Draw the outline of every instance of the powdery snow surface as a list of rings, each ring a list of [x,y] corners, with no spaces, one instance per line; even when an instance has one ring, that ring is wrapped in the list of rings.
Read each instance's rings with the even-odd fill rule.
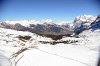
[[[69,45],[67,46],[63,44],[64,45],[54,45],[56,46],[48,45],[42,45],[37,48],[39,49],[32,49],[25,52],[23,58],[18,62],[18,66],[22,66],[20,65],[25,66],[26,64],[26,66],[30,65],[28,66],[68,66],[66,65],[71,66],[96,66],[96,64],[98,56],[98,52],[96,51],[89,50],[89,49],[84,47],[76,46]]]
[[[4,56],[1,52],[0,50],[0,66],[11,66],[11,62],[9,61],[7,57]]]
[[[100,30],[95,31],[93,32],[89,30],[87,31],[85,31],[79,35],[81,37],[79,38],[69,37],[65,37],[62,39],[58,41],[60,41],[65,40],[63,41],[70,40],[77,40],[80,42],[70,44],[66,44],[62,43],[56,45],[44,44],[39,42],[40,40],[42,41],[46,41],[44,40],[52,42],[53,41],[52,39],[40,36],[37,35],[29,32],[18,31],[9,29],[0,28],[0,66],[96,66],[97,64],[99,53],[100,36]],[[20,40],[19,40],[17,36],[20,36],[18,35],[25,36],[31,36],[32,38],[28,40],[25,42],[24,42]],[[22,52],[17,53],[19,52],[17,51],[21,51],[24,48],[28,48],[28,49]],[[26,45],[23,45],[24,44]]]
[[[86,66],[86,65],[79,62],[68,59],[58,56],[57,57],[55,53],[55,55],[44,52],[36,49],[32,49],[34,50],[28,51],[23,55],[25,55],[20,61],[18,64],[18,66],[22,66],[20,65],[25,66],[68,66],[66,65],[71,66],[75,66],[73,65],[78,66]]]

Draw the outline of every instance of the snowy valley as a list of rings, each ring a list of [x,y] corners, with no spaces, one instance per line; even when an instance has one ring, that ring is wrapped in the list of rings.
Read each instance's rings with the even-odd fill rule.
[[[22,21],[5,21],[0,22],[0,66],[97,66],[99,58],[100,46],[100,16],[83,15],[81,16],[76,17],[73,23],[68,23],[66,22],[62,24],[58,24],[52,21],[53,20],[40,21],[32,20],[28,21],[27,19],[25,22],[25,20],[21,22]]]

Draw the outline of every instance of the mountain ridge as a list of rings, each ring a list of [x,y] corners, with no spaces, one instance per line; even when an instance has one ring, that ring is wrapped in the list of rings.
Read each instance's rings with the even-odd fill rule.
[[[62,35],[66,36],[69,35],[69,36],[73,34],[74,33],[78,34],[85,30],[93,29],[91,30],[93,30],[97,28],[97,24],[98,25],[100,25],[99,22],[100,24],[100,15],[96,16],[88,15],[80,15],[82,16],[77,16],[73,22],[74,23],[70,22],[67,22],[66,20],[66,22],[61,24],[61,23],[56,24],[58,23],[56,23],[52,20],[42,20],[40,21],[36,20],[38,21],[34,20],[28,20],[14,21],[10,21],[0,22],[0,27],[4,28],[17,30],[20,31],[27,31],[39,34],[42,35],[40,34],[45,35]],[[98,26],[99,29],[100,27],[100,26]]]

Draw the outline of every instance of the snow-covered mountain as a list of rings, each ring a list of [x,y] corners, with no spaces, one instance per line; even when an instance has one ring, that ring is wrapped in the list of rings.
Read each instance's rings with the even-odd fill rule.
[[[85,30],[89,30],[90,29],[94,30],[94,27],[96,29],[100,27],[99,24],[100,26],[99,21],[100,23],[100,15],[96,16],[88,15],[81,15],[83,16],[79,16],[75,18],[74,23],[74,32],[79,33]]]
[[[97,66],[98,59],[99,55],[100,47],[100,16],[90,16],[85,15],[77,17],[74,21],[74,24],[59,24],[53,23],[53,21],[52,20],[48,20],[45,22],[43,21],[44,23],[34,23],[38,21],[33,20],[28,22],[29,21],[22,21],[22,23],[21,23],[18,21],[17,21],[13,23],[13,21],[3,22],[0,23],[0,66]],[[57,40],[54,40],[45,36],[38,35],[42,33],[45,34],[51,34],[59,36],[57,35],[73,34],[76,29],[79,32],[80,29],[81,31],[78,35],[68,36],[64,36],[61,38]],[[85,29],[83,31],[83,28],[87,28]],[[39,34],[37,32],[38,30]],[[58,36],[57,38],[59,38]]]

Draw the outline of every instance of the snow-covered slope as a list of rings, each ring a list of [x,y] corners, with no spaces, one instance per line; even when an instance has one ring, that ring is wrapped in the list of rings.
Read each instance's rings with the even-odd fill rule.
[[[65,65],[72,66],[96,66],[98,59],[100,39],[99,40],[100,36],[100,30],[94,32],[90,31],[85,31],[78,36],[81,38],[69,37],[64,37],[60,40],[56,40],[59,41],[71,41],[78,40],[78,42],[72,43],[66,44],[68,43],[60,43],[56,45],[50,45],[50,43],[46,44],[44,44],[38,41],[47,41],[51,42],[55,41],[53,40],[52,39],[40,36],[39,35],[24,31],[23,33],[23,31],[19,31],[8,29],[0,28],[0,52],[3,52],[1,53],[0,54],[2,55],[1,57],[2,59],[1,65],[4,66],[6,65],[3,65],[4,61],[8,61],[4,63],[6,63],[9,64],[6,66],[9,66],[11,64],[13,65],[11,66],[16,66],[14,65],[21,66],[42,66],[40,65],[44,66],[48,66],[46,65],[51,66],[51,65],[54,66],[67,66]],[[19,39],[18,37],[19,35],[22,36],[30,36],[32,37],[28,40],[26,40],[24,41]],[[90,33],[89,34],[89,35],[86,34]]]
[[[32,45],[37,43],[37,42],[45,40],[48,41],[54,41],[50,38],[49,38],[41,36],[38,35],[30,32],[24,31],[18,31],[9,29],[1,28],[0,29],[0,47],[1,45],[4,46],[12,46],[19,47],[17,46],[21,47],[20,46]],[[20,36],[28,36],[32,37],[28,40],[23,41],[24,39],[21,40],[19,37]],[[40,43],[38,43],[38,44],[39,44]]]

